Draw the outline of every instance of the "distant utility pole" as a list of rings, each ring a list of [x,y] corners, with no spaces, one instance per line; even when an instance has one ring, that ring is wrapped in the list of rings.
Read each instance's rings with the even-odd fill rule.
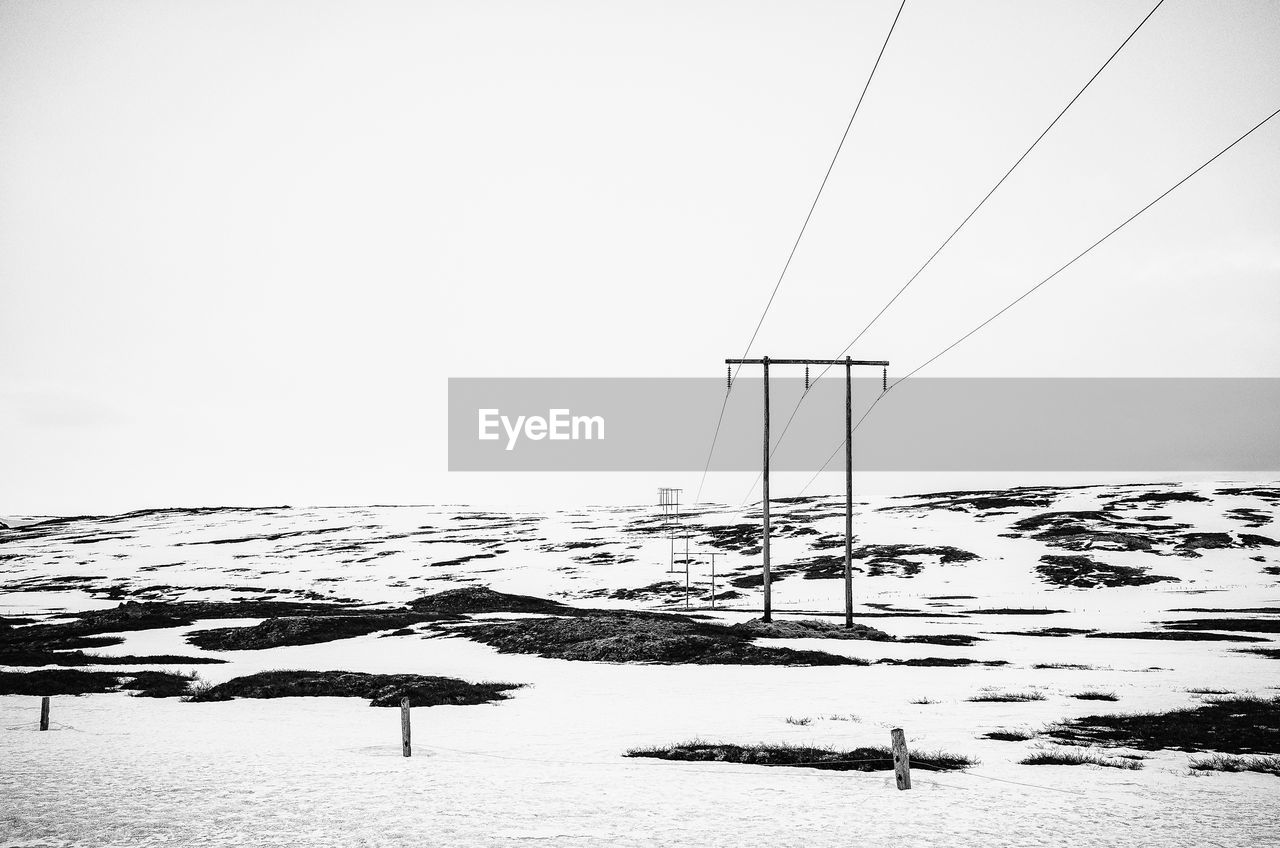
[[[762,532],[763,576],[764,604],[763,621],[771,622],[770,501],[769,478],[770,440],[769,369],[771,365],[801,365],[846,366],[846,394],[845,413],[846,435],[845,445],[846,495],[845,528],[845,556],[844,563],[846,628],[853,626],[852,561],[852,390],[851,370],[853,366],[873,366],[887,369],[889,361],[842,359],[774,359],[763,357],[758,359],[725,359],[726,365],[761,365],[763,373],[763,405]],[[806,391],[808,387],[808,377],[806,369]]]

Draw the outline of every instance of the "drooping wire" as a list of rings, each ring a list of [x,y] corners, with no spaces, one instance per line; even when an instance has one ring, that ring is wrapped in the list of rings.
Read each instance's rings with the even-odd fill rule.
[[[837,146],[782,269],[741,357],[746,358],[754,343],[790,266],[851,129],[908,0],[902,0]],[[694,498],[694,504],[698,504],[703,489],[723,422],[732,385],[741,365],[730,373],[729,390],[723,400],[698,488]]]
[[[1212,156],[1057,269],[955,340],[890,385],[874,400],[852,428],[854,433],[889,392],[989,325],[1039,289],[1048,283],[1143,214],[1266,124],[1280,114],[1278,108]],[[826,468],[845,444],[843,438],[812,478],[802,488],[798,496],[803,494]]]
[[[1165,0],[1158,0],[1152,8],[1098,69],[1093,74],[982,198],[978,202],[924,262],[854,337],[834,359],[842,358],[872,327],[931,264],[1005,182],[1127,45],[1161,6]],[[772,453],[783,440],[805,398],[801,396],[793,408],[776,441]],[[758,475],[747,492],[743,502],[749,499],[761,479]],[[824,376],[833,366],[828,365],[818,375],[818,379]]]

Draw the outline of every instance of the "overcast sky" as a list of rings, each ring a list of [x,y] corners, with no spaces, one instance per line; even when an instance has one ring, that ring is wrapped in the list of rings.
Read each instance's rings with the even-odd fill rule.
[[[647,500],[653,479],[446,474],[446,378],[469,376],[714,376],[746,346],[899,2],[484,2],[241,2],[4,0],[0,15],[0,514],[108,511],[159,505],[535,500]],[[1143,17],[1155,1],[910,0],[753,353],[833,357],[925,259]],[[1280,105],[1280,5],[1272,0],[1168,0],[1018,171],[852,353],[913,367],[1074,255]],[[929,376],[1280,376],[1280,117],[1006,316],[928,369]],[[710,484],[710,497],[737,500],[746,481],[727,476]],[[708,440],[713,422],[690,422],[690,439]]]

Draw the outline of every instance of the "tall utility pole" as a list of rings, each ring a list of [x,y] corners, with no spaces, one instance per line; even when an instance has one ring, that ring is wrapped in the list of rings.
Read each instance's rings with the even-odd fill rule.
[[[767,357],[756,359],[725,359],[727,365],[761,365],[763,372],[763,426],[762,505],[763,529],[762,544],[763,566],[763,622],[771,621],[770,501],[769,484],[770,441],[769,406],[769,365],[802,365],[845,366],[846,374],[845,425],[846,432],[845,449],[846,492],[844,577],[845,581],[845,611],[846,627],[853,627],[852,560],[852,366],[873,366],[887,369],[889,361],[855,360],[846,356],[843,360],[801,359],[771,359]]]

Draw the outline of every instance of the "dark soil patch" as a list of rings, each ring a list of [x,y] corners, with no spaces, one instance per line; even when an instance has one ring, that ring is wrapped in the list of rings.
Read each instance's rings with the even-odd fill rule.
[[[236,678],[193,694],[189,700],[198,702],[223,701],[238,698],[266,699],[288,697],[356,697],[370,699],[370,706],[399,706],[402,698],[409,697],[411,706],[472,705],[499,701],[510,697],[506,692],[519,688],[522,684],[502,683],[472,683],[453,678],[412,674],[372,674],[344,671],[275,670]]]
[[[649,613],[592,611],[586,614],[569,618],[543,618],[467,625],[453,629],[467,637],[491,646],[503,653],[520,653],[560,659],[628,663],[828,666],[833,665],[867,665],[866,660],[857,660],[819,651],[799,651],[786,648],[759,647],[751,644],[749,633],[728,626],[695,620],[683,615]]]
[[[1196,707],[1168,712],[1088,716],[1063,722],[1045,731],[1051,737],[1076,744],[1120,746],[1145,750],[1170,749],[1186,751],[1213,751],[1235,754],[1280,753],[1280,698],[1231,697],[1211,701]]]
[[[1083,588],[1137,586],[1161,582],[1180,582],[1179,578],[1150,574],[1147,569],[1124,566],[1111,565],[1097,561],[1085,555],[1044,555],[1036,569],[1037,573],[1048,582],[1060,586]]]
[[[1253,528],[1263,527],[1272,520],[1272,514],[1263,511],[1251,508],[1234,508],[1226,511],[1226,516],[1243,523],[1248,527]]]
[[[754,765],[798,767],[843,771],[891,771],[893,767],[892,752],[888,747],[867,747],[844,750],[830,748],[781,745],[739,745],[690,742],[671,746],[632,749],[625,756],[692,762],[722,762]],[[977,764],[973,758],[940,752],[910,752],[909,758],[911,765],[936,771],[960,770]]]

